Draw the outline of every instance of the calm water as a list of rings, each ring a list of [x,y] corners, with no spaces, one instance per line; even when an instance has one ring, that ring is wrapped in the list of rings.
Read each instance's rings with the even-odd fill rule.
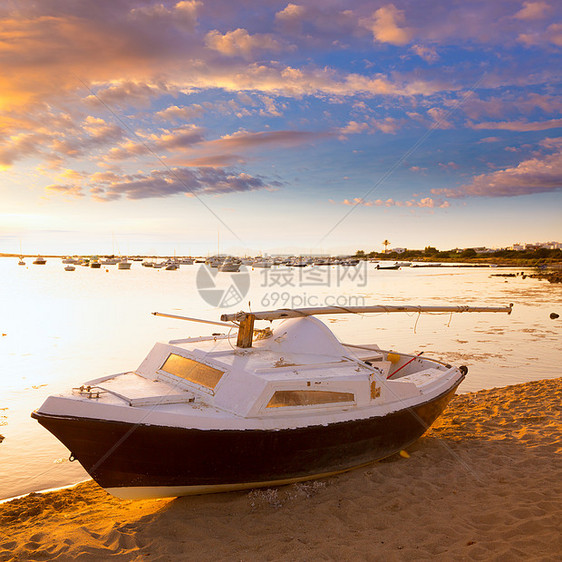
[[[498,306],[514,303],[513,314],[444,314],[436,315],[398,314],[322,317],[341,340],[351,343],[376,343],[384,348],[407,352],[419,352],[469,367],[469,374],[459,391],[464,392],[559,376],[562,353],[560,343],[561,319],[550,320],[550,312],[562,313],[562,287],[533,279],[490,277],[521,270],[456,267],[452,268],[404,268],[398,271],[376,271],[373,265],[342,278],[342,268],[327,267],[249,271],[249,294],[235,306],[219,309],[209,304],[198,294],[196,281],[199,265],[183,266],[177,271],[148,269],[135,262],[130,271],[117,270],[115,265],[96,270],[77,266],[75,272],[65,272],[60,260],[49,259],[45,266],[17,266],[17,259],[0,259],[1,288],[0,293],[0,433],[6,437],[0,445],[0,499],[36,490],[65,485],[88,477],[78,463],[68,462],[69,451],[29,416],[50,394],[62,392],[89,379],[136,368],[155,342],[210,333],[213,327],[151,316],[150,312],[159,311],[218,320],[221,313],[247,309],[249,300],[253,310],[293,306],[314,306],[324,304],[325,299],[338,296],[340,305],[383,304],[472,304]],[[222,273],[216,284],[222,294],[232,284],[233,274]]]

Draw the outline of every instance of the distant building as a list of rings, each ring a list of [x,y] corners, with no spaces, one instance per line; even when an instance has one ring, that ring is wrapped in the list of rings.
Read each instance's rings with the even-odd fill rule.
[[[532,250],[536,250],[541,248],[550,249],[562,249],[562,243],[554,241],[547,242],[528,243],[522,244],[514,244],[507,249],[517,251]]]
[[[400,254],[405,252],[406,250],[406,248],[404,248],[398,247],[400,248],[394,248],[390,250],[390,253],[392,253],[392,252]]]
[[[562,243],[561,243],[553,241],[549,242],[541,243],[541,247],[549,249],[562,249]]]

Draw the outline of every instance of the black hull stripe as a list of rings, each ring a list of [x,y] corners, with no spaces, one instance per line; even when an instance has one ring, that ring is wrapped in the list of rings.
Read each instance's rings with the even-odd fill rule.
[[[417,440],[444,410],[461,380],[437,398],[407,410],[403,410],[379,417],[285,430],[206,430],[131,424],[122,422],[53,416],[34,411],[32,415],[67,447],[93,478],[104,488],[151,486],[208,486],[277,481],[345,471],[391,455]]]

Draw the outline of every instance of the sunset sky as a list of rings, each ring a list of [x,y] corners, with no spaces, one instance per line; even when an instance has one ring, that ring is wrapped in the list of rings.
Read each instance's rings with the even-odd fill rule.
[[[519,242],[562,240],[562,3],[553,1],[420,1],[326,0],[296,2],[235,0],[162,2],[105,0],[12,0],[0,7],[0,252],[53,253],[206,254],[218,250],[231,253],[352,252],[358,249],[382,251],[382,240],[407,248],[499,247]]]

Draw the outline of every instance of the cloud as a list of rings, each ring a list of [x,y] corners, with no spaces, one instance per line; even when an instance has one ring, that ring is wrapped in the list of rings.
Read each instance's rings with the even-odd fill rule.
[[[77,185],[69,185],[53,184],[45,187],[45,190],[49,193],[54,193],[67,196],[74,197],[83,197],[84,193],[81,187]]]
[[[238,150],[242,149],[267,147],[270,149],[269,145],[288,147],[292,147],[311,142],[317,139],[323,138],[331,135],[331,133],[302,131],[280,130],[282,131],[261,131],[257,132],[239,131],[230,135],[226,135],[216,140],[210,141],[205,144],[205,148],[210,148],[231,149]]]
[[[180,107],[176,106],[170,106],[163,110],[156,112],[155,116],[162,119],[162,120],[174,122],[183,121],[190,121],[197,118],[201,118],[206,111],[206,109],[200,104],[191,104],[193,105]]]
[[[127,175],[120,178],[109,178],[104,182],[98,177],[95,186],[91,187],[90,192],[95,200],[109,201],[124,198],[132,200],[167,197],[179,194],[191,195],[218,195],[239,192],[243,192],[267,189],[275,189],[283,185],[277,181],[268,181],[262,177],[255,177],[243,172],[236,172],[215,168],[175,168],[166,170],[156,170],[146,174],[139,174]]]
[[[142,107],[146,108],[150,107],[151,100],[167,94],[177,94],[177,90],[172,90],[167,84],[152,84],[144,82],[126,80],[124,81],[113,81],[110,85],[100,88],[95,94],[91,94],[85,98],[86,103],[94,107],[98,107],[103,103],[107,105],[111,108],[118,107]]]
[[[14,110],[25,107],[27,113],[44,110],[47,104],[77,105],[84,100],[93,107],[103,110],[100,100],[111,108],[135,107],[150,108],[156,99],[208,88],[215,88],[236,92],[252,90],[266,95],[296,97],[306,96],[405,95],[427,95],[453,87],[441,79],[427,81],[418,76],[410,80],[394,74],[392,79],[381,73],[371,75],[311,62],[307,48],[303,48],[303,61],[297,68],[289,61],[264,59],[250,64],[242,60],[258,53],[279,53],[288,46],[287,36],[267,28],[261,33],[252,33],[241,27],[225,32],[214,29],[208,31],[203,28],[201,14],[209,15],[207,6],[200,2],[180,2],[171,7],[163,3],[143,4],[131,10],[129,2],[98,2],[94,8],[83,3],[57,3],[55,8],[48,3],[31,4],[23,0],[25,17],[0,16],[0,76],[1,106]],[[312,15],[306,19],[311,30],[298,40],[302,47],[309,40],[317,50],[341,51],[344,42],[357,41],[360,34],[357,18],[350,10],[339,11],[328,5],[321,8],[306,8]],[[402,20],[401,12],[390,4],[376,11],[372,22],[381,38],[400,43],[404,31],[394,31],[394,39],[387,26]],[[305,9],[290,3],[274,21],[298,18]]]
[[[475,197],[508,197],[558,191],[562,189],[562,137],[554,139],[547,139],[541,143],[544,148],[556,149],[554,153],[536,156],[523,161],[516,166],[510,167],[487,174],[481,174],[474,177],[471,183],[452,189],[434,189],[430,192],[435,195],[442,195],[452,198]]]
[[[558,47],[562,47],[562,23],[557,23],[555,24],[551,24],[547,29],[547,36],[550,42],[558,46]]]
[[[7,138],[5,143],[0,146],[0,165],[4,167],[12,166],[17,160],[36,155],[41,154],[43,143],[49,140],[49,136],[45,134],[38,134],[18,133]]]
[[[351,206],[380,207],[398,207],[437,208],[446,208],[450,207],[450,203],[448,201],[441,199],[435,199],[430,197],[426,197],[418,200],[413,199],[404,201],[397,201],[391,198],[385,200],[381,199],[365,201],[363,198],[345,199],[342,202],[343,205]]]
[[[336,132],[328,131],[323,132],[295,131],[262,131],[252,132],[241,130],[214,140],[206,141],[199,144],[189,153],[189,159],[179,156],[174,157],[169,161],[175,164],[186,166],[212,166],[216,165],[227,166],[236,163],[243,163],[247,161],[244,152],[264,150],[270,151],[285,148],[293,148],[305,144],[309,144],[317,140],[336,136]]]
[[[171,23],[180,28],[187,31],[192,31],[196,28],[198,14],[203,4],[202,2],[193,0],[185,0],[176,3],[172,8],[168,8],[162,4],[153,4],[131,9],[128,16],[131,19],[154,25],[170,24]]]
[[[384,43],[389,43],[393,45],[400,46],[406,45],[411,40],[413,33],[409,28],[399,26],[405,23],[404,11],[398,9],[392,4],[388,4],[375,11],[370,19],[364,19],[361,21],[362,25],[371,31],[375,40]]]
[[[534,112],[538,109],[545,113],[553,113],[558,114],[562,112],[562,97],[556,95],[544,94],[533,92],[526,93],[511,97],[507,95],[497,96],[491,96],[485,100],[479,98],[476,94],[472,94],[469,98],[465,100],[460,108],[470,119],[476,120],[483,116],[499,118],[508,114],[517,113],[522,113],[529,114]],[[450,100],[448,103],[451,105],[458,102]]]
[[[370,129],[369,124],[365,122],[350,121],[346,126],[341,128],[339,131],[341,135],[345,136],[353,134],[360,134]]]
[[[58,119],[52,119],[46,118],[44,123],[35,123],[31,121],[23,126],[26,130],[10,135],[6,133],[3,144],[0,140],[0,165],[11,166],[17,161],[33,157],[38,157],[46,160],[51,164],[60,164],[64,158],[76,158],[111,145],[123,138],[123,132],[120,127],[96,117],[88,116],[76,123],[62,116]]]
[[[232,154],[218,154],[187,160],[181,163],[184,165],[191,167],[225,167],[237,164],[241,164],[245,163],[244,158],[238,155]]]
[[[528,1],[523,3],[523,8],[516,13],[513,17],[521,20],[535,20],[544,18],[551,9],[549,5],[545,2],[541,1],[533,2]]]
[[[434,123],[434,127],[440,129],[448,129],[453,128],[453,124],[449,120],[450,114],[451,112],[447,110],[439,108],[430,108],[427,112],[429,116],[433,119]]]
[[[209,31],[205,38],[205,43],[207,47],[228,56],[241,56],[249,58],[253,55],[255,51],[281,51],[281,44],[269,34],[259,34],[251,35],[244,29],[238,28],[236,30],[222,34],[218,30]]]
[[[448,169],[457,170],[459,167],[460,166],[456,163],[452,161],[451,161],[447,163],[438,163],[438,166],[444,169]]]
[[[61,179],[73,180],[78,181],[84,178],[87,174],[83,172],[79,172],[75,170],[69,169],[65,169],[57,176]]]
[[[484,129],[492,129],[514,131],[519,131],[523,132],[528,131],[540,131],[562,127],[562,119],[552,119],[550,120],[537,122],[517,121],[491,122],[485,122],[476,124],[474,123],[469,123],[470,127],[477,130]]]
[[[541,30],[536,32],[526,33],[522,33],[518,36],[518,40],[528,46],[536,46],[545,43],[551,43],[559,47],[562,47],[562,24],[558,23],[555,23],[548,26],[546,30]]]
[[[106,157],[110,160],[124,160],[133,157],[150,154],[152,152],[161,157],[164,152],[184,151],[203,141],[204,139],[204,130],[194,125],[185,125],[171,130],[164,131],[159,134],[155,134],[145,135],[144,142],[134,141],[127,141],[122,143],[108,151]]]
[[[309,2],[305,6],[289,3],[284,9],[276,13],[274,22],[276,30],[286,38],[290,38],[298,45],[291,45],[291,50],[299,49],[305,49],[309,47],[323,49],[336,46],[345,48],[357,35],[358,19],[354,12],[349,9],[341,10],[337,5],[326,2]]]
[[[284,9],[276,13],[275,17],[278,21],[294,23],[296,21],[300,21],[303,17],[305,13],[305,9],[302,5],[298,5],[289,3]]]
[[[431,63],[436,61],[440,58],[435,48],[426,46],[418,45],[413,45],[411,48],[414,53],[427,62]]]

